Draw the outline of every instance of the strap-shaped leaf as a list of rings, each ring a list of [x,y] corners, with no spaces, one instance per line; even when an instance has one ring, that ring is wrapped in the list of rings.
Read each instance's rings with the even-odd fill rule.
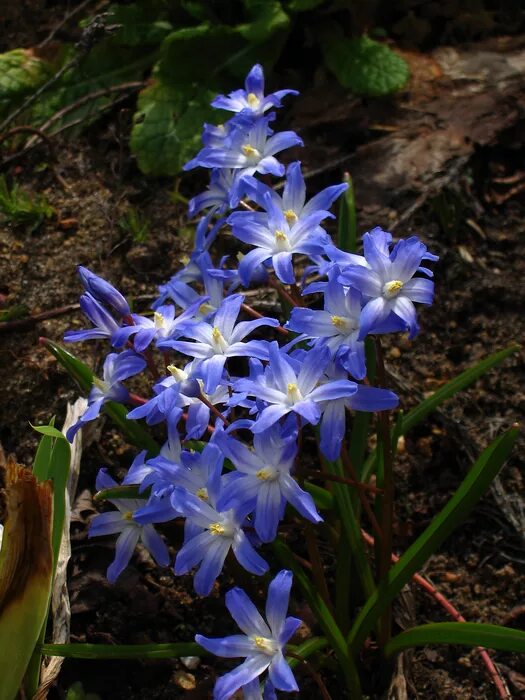
[[[141,449],[146,449],[150,455],[157,455],[160,447],[144,428],[141,422],[128,420],[127,416],[128,412],[124,405],[113,402],[106,402],[102,409],[120,429],[128,441]],[[94,375],[88,366],[79,360],[71,353],[47,338],[42,338],[41,342],[55,357],[68,373],[79,385],[81,390],[85,393],[89,392],[93,384]]]
[[[355,196],[352,179],[349,173],[345,173],[342,180],[348,184],[348,188],[343,194],[340,201],[338,222],[338,244],[341,249],[348,252],[355,253],[357,248],[357,222]]]
[[[447,622],[422,625],[408,630],[391,639],[384,649],[388,656],[408,648],[437,644],[449,644],[469,646],[480,646],[486,648],[498,650],[525,653],[525,631],[492,624],[474,623]]]
[[[107,660],[114,659],[153,659],[174,658],[188,656],[203,656],[207,654],[201,646],[195,643],[174,643],[115,645],[110,644],[72,643],[70,644],[42,644],[41,649],[42,654],[50,656],[57,656],[68,658]]]
[[[426,529],[392,568],[386,581],[379,586],[364,605],[349,634],[348,642],[354,651],[360,649],[376,621],[409,580],[438,548],[453,530],[462,523],[486,491],[506,460],[519,434],[519,428],[513,427],[490,444],[482,453],[454,495]]]

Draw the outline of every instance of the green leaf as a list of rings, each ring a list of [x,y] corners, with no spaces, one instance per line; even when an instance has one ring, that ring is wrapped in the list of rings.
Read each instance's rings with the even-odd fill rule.
[[[317,652],[323,650],[328,644],[328,640],[323,637],[312,637],[298,646],[289,644],[287,644],[284,653],[286,657],[286,649],[293,652],[296,656],[300,656],[302,659],[306,659]],[[292,669],[296,667],[302,662],[299,659],[292,657],[286,660]]]
[[[120,429],[127,440],[132,444],[142,449],[146,449],[151,456],[159,453],[159,446],[143,426],[142,422],[127,419],[128,410],[121,404],[110,401],[103,405],[102,409]],[[42,338],[41,342],[55,357],[68,373],[78,384],[83,393],[88,393],[92,388],[94,375],[91,370],[71,353],[47,338]]]
[[[312,496],[317,507],[322,510],[332,510],[334,507],[334,499],[331,492],[317,485],[310,482],[305,482],[303,485],[304,489]]]
[[[175,658],[187,656],[204,656],[208,654],[198,643],[183,643],[136,644],[124,645],[80,643],[76,644],[42,644],[40,653],[50,656],[58,656],[67,658],[107,660],[116,659],[156,659]]]
[[[223,25],[212,25],[207,22],[194,27],[185,27],[172,32],[163,42],[160,51],[160,57],[156,72],[156,76],[163,86],[186,87],[195,83],[211,88],[226,59],[244,47],[246,42],[235,28]],[[202,123],[197,126],[202,127]]]
[[[32,428],[37,432],[43,435],[52,437],[57,438],[64,439],[63,433],[57,429],[52,425],[48,425],[36,426],[31,425]],[[46,478],[48,477],[43,477]]]
[[[168,34],[173,30],[173,26],[167,19],[167,13],[163,11],[163,3],[153,0],[146,2],[132,3],[128,5],[119,4],[112,6],[109,10],[111,24],[120,25],[116,39],[119,44],[126,46],[138,46],[159,45]]]
[[[520,345],[512,345],[487,357],[448,382],[413,409],[404,415],[399,426],[397,424],[394,432],[393,449],[396,450],[398,438],[406,433],[426,418],[429,414],[455,395],[466,388],[490,370],[521,349]],[[363,468],[362,480],[367,481],[374,468],[378,452],[374,449],[369,455]]]
[[[281,3],[277,0],[244,0],[244,4],[251,21],[245,24],[238,25],[237,30],[249,43],[258,44],[264,42],[276,33],[288,30],[290,19],[283,9]]]
[[[0,114],[5,114],[22,101],[22,99],[36,90],[50,78],[53,72],[53,67],[47,62],[36,56],[32,49],[25,49],[19,48],[0,55]]]
[[[311,10],[317,7],[322,4],[326,0],[289,0],[286,4],[286,9],[291,12],[301,12]]]
[[[146,489],[142,492],[139,491],[139,485],[123,485],[105,489],[97,492],[94,497],[94,501],[100,501],[114,499],[146,499],[149,497],[150,489]]]
[[[352,179],[349,173],[345,173],[342,180],[348,184],[348,188],[343,194],[340,200],[338,230],[338,247],[347,252],[355,253],[357,249],[357,222],[355,196]]]
[[[409,78],[409,67],[403,58],[394,52],[386,45],[373,40],[366,36],[350,39],[339,35],[323,37],[322,44],[326,64],[335,75],[342,86],[349,89],[356,94],[375,96],[387,95],[400,89],[406,84]]]
[[[408,630],[391,639],[384,649],[387,656],[409,648],[434,644],[450,644],[468,646],[520,653],[525,653],[525,631],[492,624],[476,623],[447,622],[422,625]]]
[[[183,89],[169,86],[161,82],[155,81],[140,93],[132,131],[130,144],[132,152],[136,155],[139,166],[143,173],[150,175],[174,175],[180,172],[184,163],[192,157],[199,149],[202,128],[202,124],[212,116],[209,93],[202,91],[193,96],[194,90],[190,88]]]
[[[502,362],[508,357],[521,349],[520,345],[512,345],[487,357],[462,373],[444,385],[406,414],[402,423],[402,434],[405,434],[444,402],[467,387],[491,369]]]
[[[467,475],[454,495],[427,528],[409,548],[390,570],[387,580],[376,589],[361,610],[350,632],[348,641],[354,651],[360,649],[376,621],[403,587],[445,540],[467,517],[476,504],[484,494],[508,457],[519,434],[519,428],[513,427],[494,441],[485,449]]]
[[[29,316],[30,310],[26,305],[21,304],[19,305],[14,305],[6,309],[0,310],[0,322],[4,322],[21,319]]]
[[[359,700],[362,696],[359,678],[354,660],[350,655],[345,639],[342,633],[319,592],[309,579],[304,570],[297,561],[292,550],[278,537],[273,543],[273,547],[278,557],[285,566],[293,572],[295,581],[299,584],[306,599],[316,619],[330,643],[338,659],[340,667],[344,675],[352,700]]]

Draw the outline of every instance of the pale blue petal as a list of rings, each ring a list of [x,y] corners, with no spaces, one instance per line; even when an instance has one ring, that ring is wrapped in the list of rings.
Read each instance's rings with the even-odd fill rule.
[[[117,540],[116,544],[115,559],[108,568],[107,573],[108,582],[114,583],[128,564],[138,542],[140,534],[140,528],[136,526],[129,526],[122,531]]]
[[[267,638],[271,638],[271,631],[256,607],[243,589],[236,587],[227,592],[225,598],[226,606],[232,617],[240,629],[248,636],[261,636]]]

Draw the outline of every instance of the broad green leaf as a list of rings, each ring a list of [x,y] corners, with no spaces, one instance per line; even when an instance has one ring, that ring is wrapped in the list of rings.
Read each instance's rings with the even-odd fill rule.
[[[350,632],[348,642],[355,652],[360,649],[376,621],[403,587],[454,530],[463,522],[486,491],[507,459],[519,433],[519,428],[513,427],[494,441],[485,449],[467,475],[454,495],[427,528],[409,548],[390,570],[387,580],[374,591],[361,610]]]
[[[242,0],[250,19],[246,24],[238,25],[237,30],[249,43],[258,44],[268,39],[277,32],[285,31],[288,29],[290,22],[288,15],[284,11],[281,4],[278,0]]]
[[[521,653],[525,653],[525,631],[493,624],[476,623],[447,622],[422,625],[405,631],[393,638],[385,647],[385,652],[387,656],[409,648],[434,644],[448,644],[468,646]]]
[[[117,4],[109,8],[109,12],[112,24],[121,25],[116,38],[119,44],[126,46],[138,46],[159,45],[168,34],[173,30],[173,26],[167,19],[167,12],[163,11],[163,3],[153,0],[148,2],[138,2],[127,5]]]
[[[36,426],[31,425],[32,428],[37,432],[43,435],[54,438],[59,438],[64,439],[64,434],[52,425],[48,425]],[[48,478],[47,476],[43,478]]]
[[[36,55],[32,49],[25,49],[19,48],[0,55],[0,114],[5,115],[19,103],[48,80],[53,73],[53,66]]]
[[[155,81],[140,93],[131,136],[130,146],[137,159],[139,166],[143,173],[150,175],[174,175],[180,172],[184,164],[199,150],[202,126],[212,115],[212,110],[209,105],[210,94],[204,91],[192,96],[195,90],[171,87],[161,82]]]
[[[212,25],[206,22],[194,27],[185,27],[178,29],[170,34],[161,45],[159,62],[156,72],[156,77],[162,85],[180,88],[184,88],[195,83],[212,89],[217,76],[228,57],[245,47],[245,40],[235,28],[223,25]],[[203,126],[196,123],[195,128]]]
[[[339,248],[347,252],[355,253],[357,249],[357,222],[355,196],[352,179],[348,173],[345,173],[342,180],[348,184],[348,188],[341,197],[339,208],[338,235],[338,242]]]
[[[50,656],[58,656],[67,658],[107,660],[116,659],[156,659],[175,658],[187,656],[204,656],[208,653],[197,643],[190,642],[186,643],[132,644],[124,645],[81,643],[61,644],[42,644],[40,653]]]
[[[295,558],[292,550],[278,537],[273,543],[273,547],[278,557],[285,566],[293,572],[295,580],[299,585],[316,619],[330,643],[338,659],[340,667],[345,677],[346,683],[352,700],[360,700],[362,696],[359,678],[354,660],[350,654],[344,637],[318,590],[309,579],[304,570]]]
[[[128,410],[122,405],[111,401],[103,405],[103,412],[107,414],[120,429],[127,440],[132,444],[142,449],[146,449],[151,456],[159,453],[159,446],[143,426],[142,422],[127,419]],[[56,358],[69,374],[79,385],[82,392],[87,393],[91,390],[94,375],[91,370],[71,353],[47,338],[40,339],[44,345]]]
[[[366,36],[358,38],[347,38],[339,34],[333,36],[326,36],[321,40],[326,64],[335,75],[342,86],[357,94],[375,96],[387,95],[401,89],[407,82],[409,78],[409,69],[405,60],[386,45],[373,40]]]

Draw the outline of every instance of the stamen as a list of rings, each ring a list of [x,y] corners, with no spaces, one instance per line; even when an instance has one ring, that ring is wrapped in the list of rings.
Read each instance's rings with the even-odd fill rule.
[[[126,511],[122,516],[124,520],[126,520],[131,521],[133,518],[133,512],[131,511]]]
[[[254,636],[253,641],[257,648],[264,653],[269,655],[273,655],[276,650],[276,645],[274,640],[270,639],[260,636]]]
[[[162,314],[158,312],[154,312],[154,321],[155,327],[158,331],[159,330],[163,328],[165,324],[165,320]]]
[[[298,220],[298,216],[297,215],[292,209],[287,209],[289,210],[284,211],[284,215],[288,223],[291,225],[295,224]]]
[[[199,313],[203,315],[206,315],[211,312],[214,311],[214,307],[210,304],[206,302],[204,302],[199,308]]]
[[[258,106],[260,102],[259,98],[253,93],[249,93],[246,98],[249,105],[252,109]]]
[[[217,536],[224,535],[226,531],[225,527],[221,524],[219,523],[211,523],[208,528],[211,534]]]
[[[212,331],[212,337],[215,342],[219,342],[222,337],[222,335],[220,330],[218,327],[214,327]]]
[[[260,157],[260,153],[259,153],[258,149],[257,149],[249,144],[246,144],[242,145],[241,149],[244,155],[249,158],[254,157]]]
[[[341,329],[345,329],[347,324],[346,325],[346,321],[343,317],[335,315],[331,315],[331,322],[336,328]]]
[[[182,370],[174,365],[169,365],[168,364],[167,369],[174,378],[175,378],[177,382],[181,382],[186,380],[188,377],[187,373]]]
[[[203,501],[208,501],[209,498],[207,488],[203,487],[197,490],[196,494],[199,499]]]
[[[386,283],[383,287],[383,295],[389,299],[395,297],[399,292],[403,288],[404,284],[401,280],[393,280]]]
[[[287,241],[287,235],[281,230],[276,230],[274,236],[275,234],[275,240],[278,241]]]
[[[262,481],[266,481],[275,479],[276,475],[275,469],[269,467],[267,468],[262,468],[256,472],[256,477]]]

